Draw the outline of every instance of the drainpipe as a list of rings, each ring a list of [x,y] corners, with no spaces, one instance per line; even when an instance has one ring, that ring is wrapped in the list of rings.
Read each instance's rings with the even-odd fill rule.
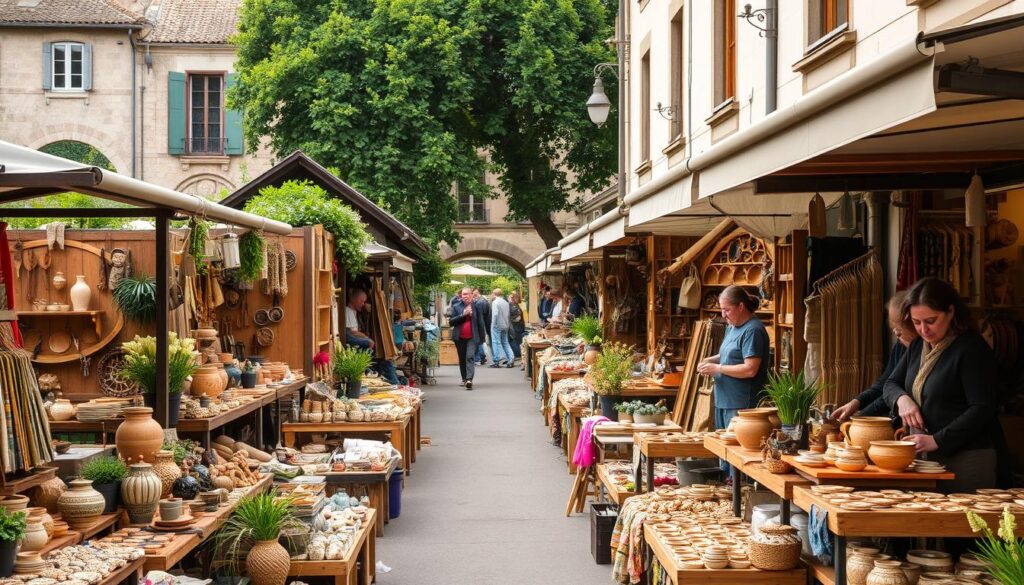
[[[144,83],[140,88],[141,95],[140,104],[140,151],[139,156],[140,180],[145,180],[145,95],[147,87]],[[147,68],[147,73],[151,72],[152,66],[152,57],[150,51],[150,44],[147,40],[146,45],[146,53],[144,58],[144,62]]]
[[[617,61],[619,65],[618,100],[618,133],[617,137],[618,155],[618,169],[617,178],[618,204],[623,206],[626,190],[625,176],[626,158],[626,116],[625,112],[626,86],[628,82],[625,44],[626,40],[626,16],[627,0],[619,0],[618,7],[618,27],[616,47],[617,51]]]
[[[769,114],[775,111],[777,106],[777,81],[778,73],[777,69],[778,39],[778,0],[766,0],[767,21],[766,26],[766,80],[765,113]]]
[[[137,176],[136,171],[137,160],[136,153],[137,144],[136,139],[137,116],[136,107],[137,92],[136,79],[136,45],[133,36],[134,30],[128,29],[128,38],[131,51],[131,82],[132,86],[131,93],[131,175],[134,179]]]

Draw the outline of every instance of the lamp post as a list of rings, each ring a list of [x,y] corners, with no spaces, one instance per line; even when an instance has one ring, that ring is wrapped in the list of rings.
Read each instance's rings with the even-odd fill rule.
[[[587,102],[588,114],[592,122],[601,127],[606,122],[610,112],[611,102],[606,94],[601,74],[606,71],[612,71],[618,77],[617,69],[618,65],[613,63],[600,63],[594,67],[594,81],[593,92]]]

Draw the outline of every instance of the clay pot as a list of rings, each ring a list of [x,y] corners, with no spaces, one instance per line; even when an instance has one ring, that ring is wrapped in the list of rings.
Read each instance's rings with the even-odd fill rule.
[[[233,354],[224,352],[222,353],[218,353],[217,355],[221,363],[225,363],[226,364],[232,362],[234,358]]]
[[[871,460],[880,470],[890,472],[902,472],[914,461],[916,452],[914,443],[907,441],[881,440],[870,442],[870,446],[867,452]]]
[[[221,383],[221,387],[220,392],[223,392],[227,387],[230,379],[223,363],[213,364],[213,365]]]
[[[922,567],[914,563],[904,562],[900,564],[900,568],[903,572],[909,585],[918,585],[922,571]]]
[[[761,441],[771,433],[773,426],[769,419],[770,413],[763,409],[746,409],[738,411],[737,415],[733,420],[733,427],[738,441],[743,448],[749,450],[760,450]]]
[[[951,554],[943,551],[918,549],[908,551],[906,557],[907,562],[913,563],[922,566],[922,573],[953,573],[954,565]]]
[[[11,513],[24,510],[28,507],[29,499],[27,496],[21,495],[10,495],[12,496],[7,496],[0,499],[0,506],[6,509],[8,513]],[[60,481],[63,486],[63,482],[58,478],[52,478]]]
[[[40,518],[33,518],[29,517],[26,529],[21,542],[21,552],[28,552],[41,550],[45,546],[49,540],[47,533]]]
[[[872,441],[894,440],[895,436],[889,417],[853,417],[850,421],[845,422],[840,427],[842,432],[845,436],[848,444],[859,446],[867,453]]]
[[[874,568],[874,563],[877,557],[875,554],[868,554],[861,552],[856,552],[848,557],[846,565],[847,573],[847,585],[866,585],[867,577]]]
[[[67,399],[57,399],[50,407],[48,411],[50,419],[56,421],[65,421],[70,420],[75,417],[76,411],[76,407]]]
[[[67,490],[67,486],[64,481],[57,477],[53,477],[39,485],[36,489],[33,498],[38,505],[45,508],[51,513],[59,511],[57,502],[60,496]]]
[[[60,291],[66,288],[67,282],[67,278],[63,272],[57,271],[52,280],[53,287],[57,290]]]
[[[143,462],[152,463],[156,461],[156,452],[160,450],[164,439],[163,429],[152,417],[153,409],[148,407],[128,407],[123,410],[125,420],[117,429],[115,436],[115,442],[119,456],[129,464]]]
[[[253,585],[284,585],[290,566],[289,552],[276,540],[256,541],[251,549],[246,560],[246,569]]]
[[[132,524],[148,524],[152,519],[160,499],[163,486],[161,479],[156,475],[151,464],[147,463],[137,463],[130,466],[128,475],[122,484],[122,498],[129,515]]]
[[[157,451],[156,457],[156,461],[153,467],[154,473],[161,479],[162,485],[161,497],[166,498],[171,494],[171,490],[174,483],[182,474],[181,469],[175,464],[174,459],[173,452],[165,450]]]
[[[778,408],[774,407],[765,407],[757,409],[768,413],[768,418],[771,423],[775,429],[779,429],[783,426],[781,420],[778,415]]]
[[[53,518],[45,508],[41,507],[32,507],[26,509],[29,515],[29,520],[38,519],[42,524],[48,538],[53,536],[55,522]]]
[[[588,365],[592,365],[596,363],[597,359],[601,352],[601,345],[597,344],[593,345],[587,345],[583,358],[584,363]]]
[[[158,504],[160,512],[160,519],[163,521],[168,522],[176,520],[181,516],[183,509],[183,501],[179,498],[161,499]]]
[[[234,481],[229,477],[225,475],[220,475],[213,479],[213,484],[215,488],[221,489],[225,489],[229,491],[234,489]]]
[[[209,327],[203,327],[192,330],[192,337],[197,340],[204,339],[214,339],[218,336],[218,332],[215,328]]]
[[[70,488],[61,495],[58,500],[58,507],[63,519],[74,529],[85,528],[94,523],[103,512],[105,505],[105,500],[102,495],[92,487],[92,481],[85,479],[75,479],[70,484]]]
[[[225,386],[218,373],[218,369],[216,365],[210,364],[199,368],[193,375],[190,390],[193,396],[201,396],[215,397],[221,394],[224,390]]]
[[[872,571],[868,574],[866,581],[866,585],[909,585],[906,576],[901,568],[901,561],[880,560],[875,562],[875,566]]]

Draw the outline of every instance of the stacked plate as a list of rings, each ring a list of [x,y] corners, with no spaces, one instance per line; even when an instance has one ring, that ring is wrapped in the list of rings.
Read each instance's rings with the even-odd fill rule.
[[[814,467],[816,468],[825,467],[827,464],[822,454],[816,453],[807,453],[802,455],[798,455],[794,460],[799,463],[808,467]]]
[[[911,470],[920,473],[930,473],[937,474],[946,472],[946,467],[939,462],[922,460],[915,460],[911,467]]]
[[[49,566],[53,565],[43,560],[38,552],[22,552],[17,554],[14,569],[14,574],[37,574]]]
[[[167,531],[171,531],[185,529],[196,522],[196,518],[190,514],[185,514],[172,521],[167,521],[156,519],[152,521],[152,528],[156,530]]]
[[[88,402],[82,403],[77,406],[77,420],[85,422],[97,422],[106,419],[115,418],[121,415],[123,409],[128,403],[127,401],[106,399],[95,399]]]

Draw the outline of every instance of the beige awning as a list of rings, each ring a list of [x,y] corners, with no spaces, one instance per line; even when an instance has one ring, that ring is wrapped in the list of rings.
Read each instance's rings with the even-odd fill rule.
[[[363,250],[366,254],[369,261],[388,261],[394,269],[408,273],[412,273],[415,260],[395,250],[375,242],[363,246]]]
[[[614,218],[606,224],[595,229],[592,235],[592,245],[594,249],[600,249],[613,243],[625,237],[625,233],[627,218],[620,213],[618,217]]]
[[[572,259],[585,254],[591,250],[590,223],[587,223],[558,242],[561,249],[561,257],[563,261]]]

